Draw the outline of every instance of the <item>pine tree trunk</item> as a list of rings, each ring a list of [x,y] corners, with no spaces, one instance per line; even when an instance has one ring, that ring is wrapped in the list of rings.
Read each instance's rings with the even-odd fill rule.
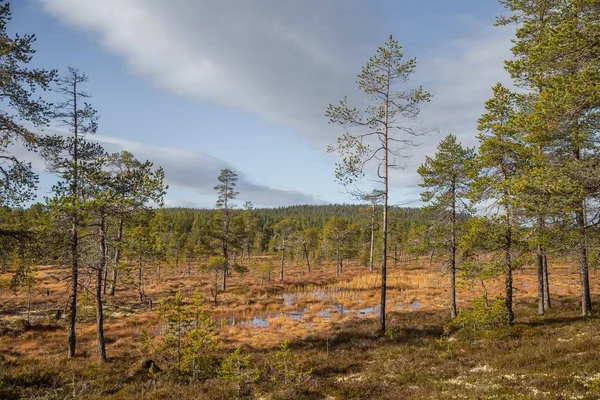
[[[96,311],[97,345],[99,359],[103,362],[107,360],[105,345],[103,321],[102,285],[103,279],[103,274],[107,267],[107,251],[105,225],[105,216],[102,214],[100,224],[100,231],[99,235],[100,241],[100,264],[97,270],[96,295]]]
[[[71,291],[71,299],[69,319],[68,338],[68,343],[69,349],[68,358],[75,358],[76,340],[76,334],[75,327],[76,323],[77,307],[78,279],[78,227],[76,222],[73,222],[71,250],[72,264],[71,278],[72,280]]]
[[[285,255],[285,247],[282,247],[281,252],[281,256],[280,275],[280,282],[283,282],[284,280],[284,262],[285,258],[284,253]]]
[[[388,105],[389,93],[386,93],[386,100],[384,106],[384,158],[383,165],[384,169],[383,182],[384,186],[383,191],[383,210],[382,233],[382,242],[381,285],[380,293],[381,295],[380,313],[379,328],[379,332],[382,336],[386,330],[386,301],[387,279],[387,254],[388,224],[388,201],[389,193],[388,188],[389,156],[388,118]],[[389,92],[389,82],[387,88]]]
[[[592,307],[589,282],[589,269],[587,248],[585,226],[585,219],[584,212],[580,210],[577,214],[577,222],[579,226],[579,232],[580,236],[579,243],[579,263],[581,286],[582,315],[589,316],[592,311]]]
[[[544,315],[545,311],[544,300],[544,271],[543,254],[543,250],[541,246],[542,245],[538,245],[536,254],[537,266],[538,293],[538,315]]]
[[[309,272],[311,272],[310,264],[309,259],[308,251],[306,245],[306,243],[303,243],[303,248],[306,264],[308,273]]]
[[[451,233],[450,266],[450,304],[451,318],[456,318],[457,314],[456,299],[456,234],[456,204],[455,183],[453,180],[452,185],[452,193],[451,228]]]
[[[514,314],[512,305],[513,295],[512,263],[511,257],[512,235],[510,223],[510,214],[508,206],[506,204],[505,209],[505,221],[506,225],[505,244],[505,269],[506,267],[505,275],[505,303],[507,311],[508,317],[508,322],[512,324],[514,320]]]
[[[543,259],[544,265],[544,295],[545,309],[550,309],[551,307],[550,293],[549,286],[549,281],[548,266],[547,255],[545,252],[544,255]]]
[[[108,265],[107,263],[103,269],[102,288],[102,293],[105,294],[106,294],[107,290],[108,272]]]
[[[592,309],[589,281],[589,266],[586,229],[586,202],[584,197],[576,206],[576,219],[579,236],[578,246],[579,244],[579,264],[581,288],[582,315],[587,316],[591,315]],[[574,155],[577,160],[581,160],[581,150],[575,148]]]
[[[78,282],[78,270],[79,252],[78,244],[79,240],[78,231],[79,215],[78,210],[79,206],[78,195],[78,164],[78,117],[77,100],[78,96],[76,79],[73,83],[73,133],[74,137],[73,150],[73,174],[71,184],[71,190],[73,210],[73,215],[71,245],[72,268],[71,275],[71,299],[68,334],[68,358],[74,358],[76,349],[76,326],[77,304]]]
[[[369,268],[370,272],[374,272],[374,253],[375,231],[375,203],[372,204],[371,225],[370,250],[369,263]]]
[[[223,277],[222,284],[222,291],[226,291],[226,286],[228,270],[228,255],[229,257],[228,250],[227,241],[223,239],[222,248],[223,252],[223,256],[225,260],[225,263],[223,267],[223,273],[222,279]]]

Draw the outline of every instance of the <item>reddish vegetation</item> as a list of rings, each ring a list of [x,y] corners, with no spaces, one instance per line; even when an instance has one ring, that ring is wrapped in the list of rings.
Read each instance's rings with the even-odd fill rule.
[[[219,294],[217,307],[210,300],[213,275],[193,269],[189,278],[185,270],[163,269],[161,282],[153,274],[145,288],[147,298],[152,300],[154,309],[150,310],[150,302],[140,305],[132,282],[121,287],[114,296],[105,296],[107,352],[110,358],[131,357],[139,356],[139,338],[143,327],[151,331],[157,319],[156,307],[160,299],[174,296],[179,290],[189,299],[197,288],[206,297],[205,308],[213,317],[221,330],[219,337],[226,347],[244,344],[254,347],[272,347],[287,337],[292,340],[326,332],[331,323],[357,318],[356,308],[376,306],[378,299],[378,275],[367,271],[364,267],[350,263],[345,268],[342,277],[335,278],[335,265],[327,264],[315,267],[311,273],[304,272],[301,266],[290,266],[283,284],[274,281],[262,284],[250,274],[234,274],[229,279],[229,290]],[[424,310],[443,310],[448,308],[449,296],[447,277],[440,273],[440,264],[429,267],[429,262],[422,260],[391,268],[389,299],[401,301],[405,306],[396,309],[406,312],[414,312],[411,303]],[[60,323],[52,329],[33,329],[19,336],[5,335],[0,336],[0,347],[7,356],[34,358],[41,357],[64,357],[66,352],[66,327],[63,316]],[[35,328],[53,320],[56,310],[63,309],[68,296],[66,283],[60,279],[65,272],[49,266],[39,267],[31,299],[31,321]],[[578,295],[578,275],[574,262],[565,261],[551,267],[551,292],[555,307],[560,307],[563,299],[573,301]],[[88,297],[82,295],[78,340],[78,354],[89,357],[95,357],[94,301],[91,292]],[[1,308],[5,325],[26,318],[27,293],[12,294],[6,291],[2,293]],[[515,300],[518,307],[520,301],[535,299],[537,284],[534,267],[526,267],[515,273]],[[332,298],[311,298],[311,292],[318,289],[339,290],[350,295],[338,294],[334,303],[353,312],[340,313],[333,308],[326,319],[318,313],[332,304]],[[460,285],[457,293],[459,310],[468,306],[473,297],[482,295],[480,283]],[[225,322],[227,317],[245,321],[254,317],[268,317],[268,327],[228,326]],[[498,279],[486,283],[489,298],[503,293],[503,281]],[[300,293],[293,304],[284,304],[283,292]],[[591,278],[593,290],[600,287],[600,277],[593,272]],[[305,311],[294,319],[284,315],[299,308]],[[2,279],[10,278],[7,273]]]

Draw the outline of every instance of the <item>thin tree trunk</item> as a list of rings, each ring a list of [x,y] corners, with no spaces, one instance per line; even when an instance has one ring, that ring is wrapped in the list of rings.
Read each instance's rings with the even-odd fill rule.
[[[75,327],[76,323],[77,305],[78,281],[78,223],[74,221],[72,231],[72,241],[71,246],[72,266],[71,277],[72,281],[71,292],[71,299],[69,320],[68,339],[69,350],[68,357],[73,358],[75,357],[76,339],[76,334]]]
[[[225,239],[222,244],[223,256],[225,260],[225,264],[223,266],[223,273],[222,279],[223,277],[222,286],[222,291],[226,291],[226,286],[228,270],[228,251],[227,240]]]
[[[537,260],[537,268],[538,290],[538,315],[544,315],[545,311],[544,294],[544,256],[542,247],[538,243],[536,256]]]
[[[281,252],[281,256],[280,275],[280,282],[283,282],[284,280],[284,269],[285,251],[285,247],[282,247]]]
[[[107,251],[105,225],[105,215],[101,216],[99,237],[100,239],[100,264],[97,270],[96,295],[96,314],[97,336],[97,343],[98,355],[101,362],[105,362],[107,359],[105,345],[103,322],[103,305],[102,301],[103,275],[107,267]]]
[[[114,261],[113,270],[110,289],[109,290],[109,294],[114,297],[115,294],[118,274],[118,270],[121,256],[122,252],[122,242],[124,223],[124,218],[120,217],[119,219],[117,236]]]
[[[548,266],[547,255],[548,254],[544,253],[544,259],[543,257],[544,265],[544,293],[545,309],[550,309],[551,307],[550,293],[549,286],[549,281]]]
[[[309,272],[311,272],[310,264],[309,259],[308,251],[306,245],[306,243],[303,243],[303,248],[306,264],[308,273]]]
[[[388,199],[389,195],[388,186],[389,161],[388,157],[389,155],[388,118],[388,107],[389,91],[386,95],[386,101],[384,107],[384,170],[383,181],[384,185],[383,194],[383,211],[382,234],[382,250],[381,287],[380,291],[381,296],[379,332],[382,336],[385,333],[386,327],[386,301],[387,279],[387,249],[388,227]],[[388,83],[388,92],[389,90],[389,81]]]
[[[107,291],[108,272],[108,265],[104,265],[106,266],[103,268],[102,287],[102,293],[105,295]]]
[[[78,132],[77,90],[77,81],[73,80],[73,132],[74,136],[73,151],[73,175],[71,185],[71,190],[73,206],[73,217],[71,243],[72,268],[71,275],[72,282],[71,291],[71,299],[68,335],[68,345],[69,347],[68,358],[74,358],[76,349],[76,326],[77,304],[78,282],[78,263],[79,259],[78,242],[79,241],[78,230],[79,217],[78,212]]]
[[[450,261],[450,306],[451,318],[456,318],[457,314],[456,301],[456,232],[456,200],[455,187],[456,185],[453,179],[452,186],[452,199],[451,222],[451,238]]]
[[[589,282],[589,267],[585,227],[585,218],[583,210],[579,210],[577,213],[577,222],[579,226],[579,232],[580,236],[579,243],[579,264],[581,287],[582,315],[586,316],[590,315],[592,311],[592,307]]]
[[[375,231],[375,204],[374,201],[372,205],[371,224],[371,228],[370,247],[369,268],[370,272],[374,272],[374,253]]]
[[[514,314],[512,306],[513,289],[512,268],[511,252],[512,240],[512,233],[510,223],[510,213],[508,205],[505,205],[505,221],[506,225],[505,244],[505,269],[506,267],[505,275],[505,301],[508,317],[508,322],[511,323],[514,321]]]
[[[578,228],[579,238],[578,244],[579,246],[579,264],[581,288],[582,315],[587,316],[591,315],[592,309],[589,281],[589,265],[587,244],[586,223],[586,206],[585,197],[577,204],[576,215],[576,220]],[[576,149],[573,154],[577,160],[581,159],[581,149]]]

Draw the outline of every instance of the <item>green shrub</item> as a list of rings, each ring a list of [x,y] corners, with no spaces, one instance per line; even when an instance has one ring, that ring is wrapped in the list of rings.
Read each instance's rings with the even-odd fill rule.
[[[295,355],[289,347],[289,342],[287,339],[279,346],[279,350],[273,355],[271,362],[271,381],[280,383],[286,386],[291,384],[293,385],[302,383],[309,379],[311,371],[304,371],[299,365]]]
[[[260,370],[253,367],[252,356],[242,354],[241,350],[239,347],[225,359],[217,372],[219,379],[234,383],[237,388],[237,397],[247,393],[250,386],[258,380],[260,376]]]
[[[182,292],[177,292],[172,302],[162,301],[159,307],[159,314],[161,322],[160,334],[152,338],[145,329],[141,332],[142,352],[149,357],[156,360],[160,367],[181,376],[186,376],[191,380],[206,379],[214,376],[216,371],[215,354],[218,347],[218,342],[216,338],[217,332],[214,322],[202,307],[202,297],[196,291],[192,304],[186,304]]]
[[[505,301],[503,297],[496,297],[490,305],[486,305],[486,298],[483,296],[473,300],[470,308],[460,312],[458,316],[449,323],[445,328],[445,332],[456,332],[462,335],[471,336],[477,336],[486,331],[492,330],[504,327],[509,325],[509,316],[505,305]]]

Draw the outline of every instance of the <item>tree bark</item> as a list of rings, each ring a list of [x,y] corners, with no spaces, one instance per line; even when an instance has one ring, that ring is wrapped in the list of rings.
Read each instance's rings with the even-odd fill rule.
[[[375,203],[372,204],[371,225],[370,250],[369,264],[369,268],[370,272],[374,272],[374,253],[375,231]]]
[[[103,305],[102,301],[103,275],[107,267],[107,253],[106,236],[105,217],[103,214],[101,217],[99,233],[100,245],[100,264],[97,270],[96,293],[96,313],[97,343],[98,355],[101,362],[105,362],[107,359],[105,345],[103,321]]]
[[[579,266],[581,286],[582,315],[587,316],[591,315],[592,309],[589,281],[589,266],[586,229],[587,222],[586,219],[586,202],[584,197],[576,205],[576,220],[579,236],[578,246],[579,248]],[[574,152],[574,156],[577,160],[581,160],[581,151],[578,147]]]
[[[311,272],[311,271],[310,265],[308,252],[305,241],[303,244],[303,248],[306,264],[308,273],[309,272]]]
[[[384,187],[383,192],[383,210],[382,233],[382,243],[381,286],[380,292],[381,296],[380,313],[379,328],[379,332],[382,336],[386,330],[386,301],[387,279],[387,261],[388,217],[388,199],[389,195],[388,186],[389,160],[389,148],[388,123],[389,89],[389,83],[388,81],[386,96],[386,100],[384,106],[384,160],[383,162],[384,166],[383,183]]]
[[[451,318],[456,318],[457,314],[456,301],[456,247],[457,249],[456,240],[456,185],[453,179],[451,190],[452,199],[451,220],[451,233],[450,266],[450,306]]]
[[[547,255],[545,252],[543,257],[544,271],[544,277],[543,281],[544,285],[544,306],[546,310],[551,308],[550,292],[549,287],[549,281],[548,266]]]
[[[222,291],[226,291],[226,286],[228,270],[228,255],[229,257],[228,250],[227,239],[224,239],[222,243],[223,256],[225,261],[225,263],[223,266],[223,270],[222,279],[223,277],[222,284]]]
[[[72,278],[71,294],[71,298],[69,320],[68,338],[69,350],[68,358],[75,358],[76,338],[76,334],[75,329],[77,309],[78,277],[78,230],[77,223],[73,223],[72,239],[71,249],[72,263],[71,280]]]
[[[545,311],[544,294],[544,258],[543,251],[542,247],[538,243],[536,256],[537,260],[537,268],[538,290],[538,315],[544,315]]]
[[[508,205],[505,205],[505,221],[506,225],[505,242],[505,269],[506,267],[505,276],[505,303],[507,311],[508,321],[511,325],[514,320],[514,314],[512,305],[513,291],[512,266],[511,254],[512,238],[512,232],[510,224],[510,213]]]
[[[282,247],[281,250],[281,256],[280,275],[280,282],[283,282],[284,280],[284,265],[285,255],[284,257],[285,251],[285,247]]]
[[[578,210],[576,218],[579,230],[580,239],[579,240],[579,266],[581,286],[582,315],[587,316],[591,315],[592,309],[589,281],[589,266],[585,225],[585,217],[582,206],[582,210]]]
[[[73,80],[73,132],[74,136],[73,151],[73,175],[71,185],[71,189],[73,208],[73,216],[71,242],[72,269],[71,274],[71,299],[68,334],[68,358],[74,358],[76,353],[76,326],[77,304],[78,282],[78,264],[79,258],[78,243],[79,239],[78,232],[79,217],[78,210],[78,174],[78,135],[77,80]]]

